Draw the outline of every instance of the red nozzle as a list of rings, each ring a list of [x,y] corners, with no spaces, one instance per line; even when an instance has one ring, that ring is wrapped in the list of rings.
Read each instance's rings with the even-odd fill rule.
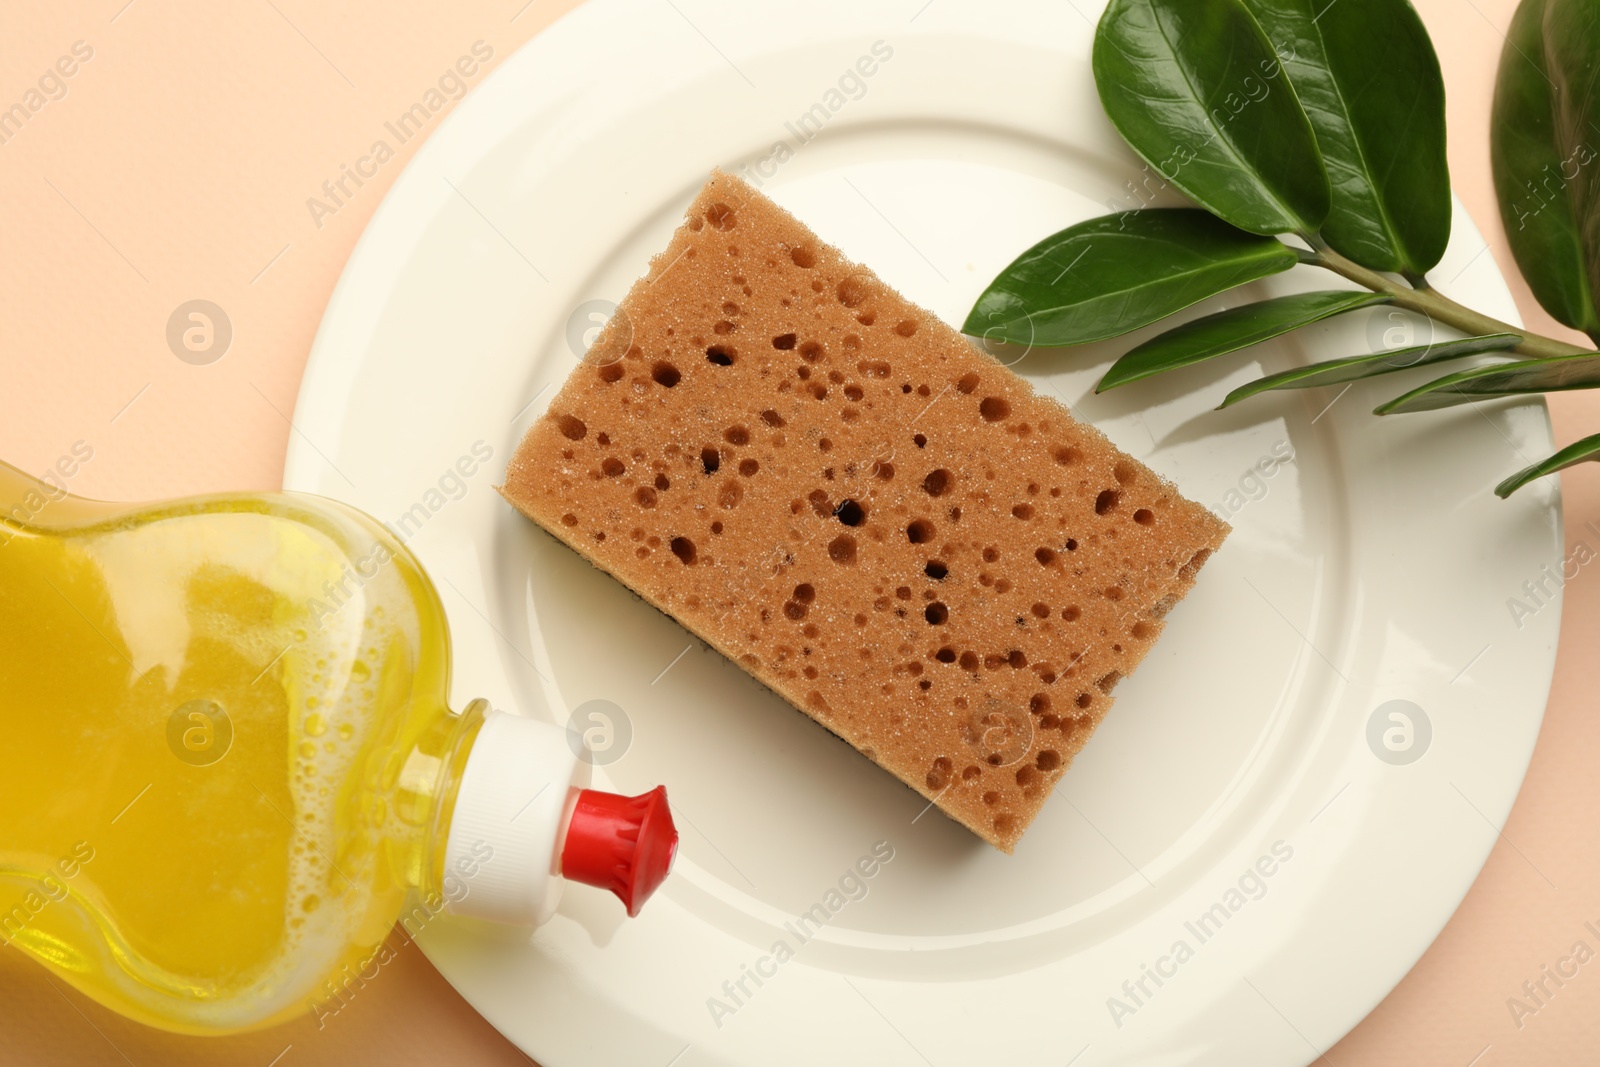
[[[667,877],[676,853],[678,834],[669,811],[664,785],[635,797],[584,789],[578,795],[560,860],[564,878],[612,891],[624,904],[630,917],[637,916],[641,907]]]

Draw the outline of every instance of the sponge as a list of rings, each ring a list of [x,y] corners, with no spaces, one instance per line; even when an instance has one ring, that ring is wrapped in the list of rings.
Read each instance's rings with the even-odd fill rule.
[[[663,253],[657,255],[513,455],[501,492],[512,505],[990,843],[1009,853],[1112,704],[1111,691],[1139,663],[1229,527],[930,314],[912,304],[743,181],[714,171]]]

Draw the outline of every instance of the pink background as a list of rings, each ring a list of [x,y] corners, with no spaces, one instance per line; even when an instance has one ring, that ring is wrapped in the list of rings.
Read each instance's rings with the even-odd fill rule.
[[[53,99],[0,149],[0,292],[5,294],[0,457],[40,474],[81,440],[95,450],[70,487],[90,497],[137,500],[214,490],[278,487],[300,375],[322,311],[356,239],[420,139],[415,139],[318,228],[304,204],[479,40],[494,50],[489,69],[574,4],[567,0],[453,0],[452,4],[315,3],[305,0],[173,5],[147,0],[96,0],[75,5],[12,5],[0,65],[0,109],[18,101],[79,40],[94,50]],[[1600,963],[1590,963],[1536,1014],[1514,1022],[1506,1001],[1568,951],[1600,913],[1599,719],[1593,709],[1600,627],[1600,586],[1587,570],[1566,589],[1561,650],[1543,732],[1524,788],[1482,875],[1449,925],[1411,973],[1326,1059],[1343,1066],[1593,1063],[1600,1043]],[[68,989],[16,952],[0,951],[0,1063],[308,1065],[347,1063],[505,1065],[529,1062],[466,1005],[411,945],[321,1031],[310,1018],[260,1034],[207,1040],[169,1036],[123,1020]],[[1487,122],[1493,75],[1515,0],[1416,0],[1441,55],[1448,84],[1452,179],[1506,274],[1514,278],[1488,176]],[[177,305],[201,296],[227,309],[235,335],[226,357],[207,367],[179,362],[166,345],[166,321]],[[1589,465],[1563,476],[1569,549],[1600,514],[1600,469]],[[1575,393],[1551,399],[1559,445],[1600,428],[1600,393]],[[1512,285],[1531,327],[1553,329],[1518,279]]]

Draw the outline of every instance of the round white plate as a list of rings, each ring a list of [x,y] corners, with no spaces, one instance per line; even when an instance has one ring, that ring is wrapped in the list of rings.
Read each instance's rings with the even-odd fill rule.
[[[472,696],[560,723],[588,700],[612,700],[626,715],[598,781],[630,793],[666,782],[684,837],[675,873],[637,921],[600,891],[570,886],[559,917],[534,934],[450,919],[431,924],[421,940],[433,962],[481,1013],[545,1067],[597,1064],[1304,1064],[1337,1040],[1392,988],[1438,933],[1476,876],[1516,795],[1540,724],[1558,635],[1561,527],[1554,479],[1499,502],[1491,485],[1552,446],[1543,404],[1493,404],[1377,420],[1369,410],[1419,377],[1265,397],[1213,413],[1225,391],[1267,370],[1360,351],[1427,326],[1373,312],[1344,317],[1276,344],[1096,397],[1091,385],[1128,339],[1077,352],[1031,352],[1015,368],[1236,527],[1012,857],[992,850],[522,518],[492,492],[515,443],[574,365],[586,335],[659,249],[713,164],[747,174],[829,240],[953,323],[1000,267],[1044,234],[1118,204],[1140,169],[1101,115],[1087,66],[1094,14],[1065,4],[834,0],[784,7],[703,0],[596,0],[541,34],[463,101],[396,182],[349,263],[321,326],[299,400],[285,484],[350,501],[403,528],[439,586],[455,637],[457,706]],[[1451,251],[1433,276],[1450,295],[1509,321],[1517,313],[1471,221],[1458,210]],[[1197,310],[1335,282],[1305,267]],[[862,880],[850,872],[875,849],[893,857]]]

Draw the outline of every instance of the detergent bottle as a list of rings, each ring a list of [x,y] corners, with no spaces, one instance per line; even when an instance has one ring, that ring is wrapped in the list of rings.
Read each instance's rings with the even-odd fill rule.
[[[662,787],[632,799],[586,789],[589,766],[561,728],[471,702],[458,713],[446,706],[451,657],[443,607],[419,562],[380,522],[335,501],[291,493],[217,495],[136,506],[84,500],[0,462],[0,938],[107,1007],[155,1027],[202,1035],[260,1028],[325,1004],[338,976],[366,967],[402,915],[409,929],[439,911],[533,926],[552,916],[564,880],[612,889],[633,915],[667,875],[678,841]]]

